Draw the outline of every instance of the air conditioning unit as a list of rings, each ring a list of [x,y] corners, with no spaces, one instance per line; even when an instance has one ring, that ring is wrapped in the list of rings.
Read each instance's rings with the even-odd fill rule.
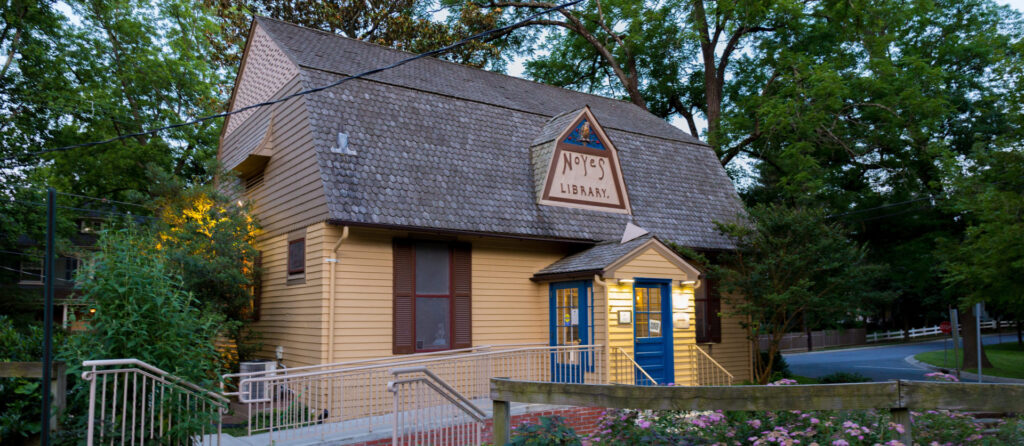
[[[259,361],[248,361],[240,363],[240,373],[243,374],[240,378],[240,402],[247,402],[257,400],[264,400],[267,396],[267,386],[266,381],[246,382],[246,378],[253,378],[271,376],[276,368],[276,361],[261,360]],[[260,373],[256,375],[244,375],[249,373]]]

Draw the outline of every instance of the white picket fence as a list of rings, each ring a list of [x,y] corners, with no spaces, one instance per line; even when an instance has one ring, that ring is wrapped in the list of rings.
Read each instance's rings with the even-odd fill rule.
[[[865,340],[869,343],[890,340],[904,339],[904,331],[899,330],[884,332],[877,332],[868,334]],[[931,327],[917,328],[909,330],[909,338],[938,335],[942,333],[939,326],[937,325]],[[996,320],[990,320],[981,323],[981,329],[996,329]],[[1010,328],[1012,323],[1009,321],[1001,321],[999,328]]]

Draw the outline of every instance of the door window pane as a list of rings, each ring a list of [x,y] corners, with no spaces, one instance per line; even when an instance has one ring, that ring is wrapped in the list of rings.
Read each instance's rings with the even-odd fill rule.
[[[660,287],[638,287],[634,289],[635,297],[635,308],[634,313],[636,337],[640,338],[653,337],[661,337],[663,329],[662,322],[662,299]]]
[[[450,294],[450,265],[449,261],[450,251],[447,244],[434,242],[422,242],[415,245],[415,278],[416,294],[429,294],[446,295]]]
[[[449,298],[416,297],[416,350],[437,350],[449,348],[450,323]]]
[[[565,288],[556,290],[555,295],[556,299],[555,318],[556,345],[578,345],[580,342],[580,336],[579,329],[581,316],[579,310],[579,293],[577,288]]]

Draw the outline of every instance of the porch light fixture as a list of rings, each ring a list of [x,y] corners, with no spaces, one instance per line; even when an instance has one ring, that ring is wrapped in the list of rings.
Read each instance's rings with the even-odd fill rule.
[[[626,285],[634,283],[636,281],[633,279],[618,279],[618,283],[621,285]]]
[[[700,285],[700,281],[696,280],[681,280],[680,282],[680,286],[690,286],[694,288],[698,288]]]

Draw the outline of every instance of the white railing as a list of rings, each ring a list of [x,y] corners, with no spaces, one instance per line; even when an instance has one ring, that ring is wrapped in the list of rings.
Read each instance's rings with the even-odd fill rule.
[[[704,386],[728,386],[733,384],[734,380],[734,376],[725,368],[697,345],[689,345],[691,353],[691,365],[692,375],[696,381],[693,385]]]
[[[341,369],[359,366],[378,365],[385,365],[399,361],[403,362],[408,360],[435,357],[446,357],[458,354],[512,349],[511,348],[543,346],[547,343],[522,343],[520,344],[507,344],[483,345],[460,349],[402,355],[401,357],[380,357],[358,360],[313,365],[243,373],[235,373],[223,374],[220,382],[221,394],[227,396],[239,396],[243,389],[240,383],[241,379],[269,376]]]
[[[866,338],[868,343],[889,340],[896,340],[904,338],[904,330],[894,330],[896,331],[878,332],[868,334]],[[907,334],[907,337],[911,338],[927,336],[933,336],[942,334],[940,326],[936,326],[910,329]],[[980,323],[982,329],[996,329],[996,320],[990,320]],[[1012,326],[1011,321],[999,321],[999,328],[1008,328]]]
[[[261,388],[263,395],[236,393],[248,409],[248,434],[266,436],[257,441],[273,442],[287,439],[318,438],[325,440],[330,436],[383,433],[392,427],[391,415],[394,410],[394,397],[388,393],[387,384],[393,380],[390,370],[399,367],[426,367],[458,393],[470,399],[489,399],[489,378],[494,377],[508,377],[513,379],[550,382],[605,383],[607,379],[603,345],[580,345],[492,349],[445,355],[429,355],[371,360],[361,363],[352,363],[333,369],[316,366],[247,374],[240,377],[239,388]]]
[[[222,396],[185,381],[158,368],[137,359],[85,360],[83,366],[90,369],[82,373],[82,377],[90,385],[86,444],[142,444],[146,443],[173,444],[215,443],[219,445],[222,415],[228,409],[228,400]]]
[[[487,414],[426,367],[410,367],[391,370],[395,380],[388,383],[388,389],[393,395],[392,446],[413,446],[427,444],[441,446],[480,445]],[[412,375],[412,378],[398,379],[401,375]]]
[[[634,358],[621,347],[617,347],[611,352],[612,359],[611,363],[612,367],[610,379],[610,383],[630,385],[636,385],[639,383],[638,378],[642,376],[649,382],[655,385],[659,384],[655,379],[634,360]]]

